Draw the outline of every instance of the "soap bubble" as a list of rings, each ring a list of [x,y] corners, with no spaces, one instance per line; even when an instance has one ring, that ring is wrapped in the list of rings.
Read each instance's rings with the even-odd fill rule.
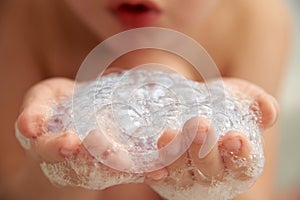
[[[150,49],[161,50],[177,56],[188,62],[203,79],[205,83],[221,78],[217,67],[205,50],[193,39],[177,31],[162,28],[147,27],[143,28],[132,29],[115,35],[102,42],[90,52],[77,73],[72,105],[74,128],[88,150],[104,164],[116,170],[132,172],[142,172],[153,171],[167,166],[176,160],[187,150],[194,138],[196,131],[188,137],[183,137],[180,131],[185,119],[204,111],[197,108],[202,105],[193,101],[201,102],[204,97],[197,94],[201,88],[192,88],[193,82],[189,82],[186,78],[172,70],[172,66],[168,66],[158,63],[144,63],[122,74],[122,77],[114,76],[108,80],[103,74],[112,62],[129,52],[136,50]],[[127,156],[133,161],[134,165],[125,169],[114,163],[110,162],[100,155],[105,152],[96,152],[88,148],[89,144],[84,141],[92,128],[99,129],[98,134],[104,134],[111,147]],[[175,130],[179,133],[166,147],[158,150],[156,144],[159,137],[170,124],[176,124]],[[214,82],[220,90],[213,90],[208,86],[202,94],[206,96],[205,100],[211,102],[217,96],[217,104],[224,102],[223,81]],[[217,142],[217,138],[209,136],[202,148],[202,155],[207,155]],[[176,155],[168,153],[177,146],[181,147]],[[93,80],[98,80],[87,87],[82,85]],[[160,72],[153,75],[140,69]],[[78,96],[84,96],[85,101],[78,100]],[[215,106],[210,106],[212,111],[208,111],[213,115]],[[183,112],[192,108],[195,113]],[[157,160],[159,155],[165,155],[163,159]],[[112,115],[111,120],[105,120],[104,116],[108,117]],[[171,78],[163,74],[174,74]],[[137,162],[146,157],[150,159]],[[131,72],[137,70],[141,71],[138,73]],[[152,145],[146,145],[151,140]],[[104,106],[101,110],[98,105]],[[146,134],[149,139],[144,139]],[[84,93],[82,87],[86,87]],[[127,145],[122,144],[126,141]]]
[[[209,134],[200,150],[199,156],[203,157],[207,155],[222,136],[232,129],[245,134],[252,146],[251,159],[250,163],[245,162],[243,158],[233,158],[233,162],[239,166],[247,165],[245,173],[251,178],[247,181],[236,180],[230,171],[225,171],[223,180],[217,181],[212,181],[210,185],[204,186],[196,183],[191,187],[180,188],[180,176],[169,176],[169,180],[175,180],[173,184],[163,183],[152,187],[165,197],[175,199],[196,199],[200,197],[204,199],[230,199],[246,190],[256,179],[261,174],[264,164],[263,148],[259,125],[260,119],[259,110],[252,109],[255,102],[233,93],[231,88],[225,88],[217,67],[205,50],[196,41],[177,31],[161,28],[148,27],[129,30],[111,37],[101,43],[87,56],[77,73],[73,96],[62,100],[53,107],[53,113],[46,121],[44,129],[47,134],[56,135],[65,132],[72,132],[77,134],[86,149],[92,156],[71,157],[62,162],[52,163],[43,162],[41,166],[43,171],[52,182],[61,185],[68,185],[79,186],[90,189],[102,189],[115,185],[125,183],[140,183],[144,181],[143,173],[153,171],[167,166],[183,155],[190,146],[195,136],[196,131],[189,135],[182,135],[182,129],[185,122],[194,117],[201,117],[209,121],[215,134]],[[172,66],[167,66],[160,63],[145,63],[132,69],[117,73],[103,74],[113,61],[129,52],[143,49],[153,49],[162,50],[176,55],[182,58],[194,67],[199,76],[203,77],[203,83],[190,80],[173,70]],[[172,129],[178,132],[177,136],[165,147],[158,149],[157,141],[166,129]],[[17,134],[24,148],[30,148],[30,142]],[[181,169],[181,173],[186,173],[188,169]]]
[[[157,141],[164,129],[182,130],[184,123],[194,117],[209,119],[216,134],[213,140],[217,140],[231,130],[243,133],[248,139],[252,147],[251,158],[251,162],[239,157],[232,157],[232,162],[240,168],[244,168],[244,174],[250,179],[237,181],[232,171],[224,171],[224,178],[215,181],[213,176],[209,185],[202,185],[196,182],[190,187],[180,187],[180,174],[192,169],[181,169],[174,175],[170,175],[168,180],[178,180],[171,184],[163,183],[152,187],[163,196],[175,199],[194,199],[198,197],[209,199],[230,199],[248,189],[261,174],[264,166],[263,144],[259,124],[261,117],[257,109],[251,110],[254,105],[258,106],[253,100],[244,98],[236,92],[232,92],[232,88],[224,88],[225,104],[215,103],[213,106],[207,91],[207,86],[212,90],[219,90],[218,84],[210,82],[208,86],[206,84],[189,80],[173,71],[161,71],[135,68],[121,73],[113,73],[103,76],[97,80],[81,85],[81,89],[73,99],[77,107],[71,106],[71,98],[61,101],[53,111],[53,115],[48,119],[47,124],[50,135],[70,130],[75,131],[73,115],[69,115],[72,109],[81,110],[80,114],[86,119],[92,119],[96,116],[97,121],[89,120],[77,121],[76,127],[90,135],[79,135],[95,159],[85,158],[71,158],[62,163],[53,164],[43,163],[42,167],[45,174],[53,178],[57,184],[82,186],[91,189],[103,189],[110,186],[123,183],[135,183],[143,181],[142,173],[164,166],[170,157],[174,158],[170,151],[183,144],[189,146],[193,138],[180,137],[164,150],[158,150]],[[107,152],[114,153],[124,160],[116,162],[106,156]],[[152,84],[151,77],[159,77],[160,83]],[[109,169],[115,166],[120,171],[114,174]],[[66,178],[73,169],[76,173],[71,173],[79,176]],[[221,152],[222,156],[231,157],[230,152]],[[119,84],[125,78],[129,81],[125,85]],[[204,145],[204,152],[211,147]],[[182,152],[176,152],[175,156],[182,155]],[[95,97],[91,105],[89,99]],[[107,87],[98,87],[100,83]],[[194,98],[190,98],[191,90]],[[218,97],[214,97],[214,101],[218,101]],[[98,165],[96,161],[100,162],[104,165]],[[90,134],[96,134],[92,138]]]

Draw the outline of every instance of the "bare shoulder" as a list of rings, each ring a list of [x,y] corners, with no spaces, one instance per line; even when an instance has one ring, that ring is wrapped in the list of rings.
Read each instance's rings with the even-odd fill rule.
[[[263,30],[261,31],[269,30],[276,27],[277,29],[287,28],[287,26],[290,26],[290,15],[287,7],[282,1],[278,0],[266,0],[264,1],[255,0],[251,1],[239,1],[236,5],[236,9],[240,11],[236,12],[240,15],[240,20],[245,23],[243,27],[246,30],[250,30],[255,31],[255,28],[257,29],[256,31]]]
[[[259,40],[270,38],[270,40],[277,38],[281,40],[290,38],[291,28],[291,19],[289,11],[286,5],[282,1],[278,0],[267,0],[263,1],[259,0],[247,1],[240,1],[238,0],[231,4],[232,9],[231,11],[235,13],[234,18],[235,24],[233,27],[232,35],[235,41],[234,45],[237,49],[238,52],[243,52],[239,50],[251,44],[254,45],[261,41]]]
[[[234,56],[230,64],[229,75],[245,79],[250,81],[266,89],[271,94],[276,95],[285,69],[286,63],[288,57],[291,38],[291,20],[289,12],[286,6],[278,0],[267,0],[263,1],[257,0],[251,1],[235,1],[237,2],[234,9],[237,10],[237,26],[235,27],[234,40],[232,49],[232,53]],[[272,76],[268,75],[272,72]]]

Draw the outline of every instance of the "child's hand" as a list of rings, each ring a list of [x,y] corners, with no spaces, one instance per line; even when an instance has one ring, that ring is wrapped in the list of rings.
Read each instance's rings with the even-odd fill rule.
[[[38,84],[31,89],[26,96],[24,102],[21,112],[16,124],[20,132],[18,136],[19,140],[25,144],[30,140],[30,152],[42,162],[42,167],[47,176],[55,183],[62,185],[69,185],[85,187],[91,189],[103,189],[117,184],[133,182],[144,182],[143,174],[130,174],[114,170],[102,164],[90,155],[81,142],[76,133],[70,132],[61,133],[56,135],[48,135],[44,129],[47,118],[51,116],[51,112],[55,103],[61,100],[61,97],[72,95],[74,82],[67,79],[56,78],[44,81]],[[159,187],[166,184],[171,186],[180,183],[180,186],[184,187],[194,184],[195,180],[201,184],[210,185],[214,179],[223,179],[223,172],[225,168],[233,171],[236,178],[242,180],[250,179],[244,168],[236,165],[232,161],[232,156],[244,158],[246,162],[251,162],[251,146],[248,140],[242,133],[231,131],[219,140],[218,145],[215,146],[209,154],[204,157],[199,158],[199,151],[205,139],[207,134],[215,134],[210,131],[209,124],[205,119],[199,118],[194,118],[185,123],[183,131],[197,130],[197,136],[188,151],[175,162],[169,166],[157,171],[145,174],[145,182],[154,187],[160,193]],[[260,88],[252,84],[245,81],[234,79],[226,79],[225,83],[245,92],[250,98],[255,99],[258,103],[262,112],[262,127],[267,128],[275,122],[277,117],[277,104],[274,98],[267,94]],[[158,143],[159,149],[172,140],[177,133],[169,129],[163,134]],[[128,165],[130,160],[117,152],[106,158],[116,162],[119,165]],[[101,141],[101,145],[97,144],[99,146],[105,148],[106,144],[104,139],[92,137],[100,137],[92,132],[85,139],[91,141]],[[179,179],[175,184],[174,179],[168,179],[171,176]],[[185,173],[178,176],[178,173],[182,168]],[[189,170],[184,170],[187,168],[192,168]],[[199,127],[197,125],[200,120]]]
[[[251,180],[251,175],[246,172],[250,170],[245,169],[245,165],[241,166],[232,161],[240,158],[250,165],[252,159],[250,155],[252,148],[251,143],[244,134],[236,131],[230,131],[219,139],[218,143],[213,148],[209,154],[202,158],[199,154],[201,147],[207,138],[207,134],[215,134],[210,128],[208,121],[202,118],[194,118],[185,123],[183,131],[187,133],[182,133],[187,135],[189,131],[197,130],[197,134],[190,148],[175,162],[169,166],[157,171],[146,174],[146,182],[154,188],[159,193],[166,198],[181,199],[188,196],[186,194],[176,195],[176,189],[179,194],[179,188],[187,188],[191,192],[190,188],[194,185],[195,182],[205,186],[210,186],[216,181],[221,181],[224,177],[224,171],[230,171],[234,177],[235,180],[246,181]],[[224,80],[225,84],[241,92],[247,97],[257,102],[260,108],[262,115],[262,120],[261,125],[262,129],[266,129],[274,124],[277,118],[278,112],[278,105],[275,99],[259,87],[243,80],[229,78]],[[170,142],[177,134],[175,131],[169,130],[163,134],[158,143],[158,147],[161,148]],[[196,191],[194,191],[194,196],[196,195]]]
[[[30,144],[29,152],[38,159],[41,163],[42,168],[44,172],[52,182],[61,185],[68,185],[85,187],[91,189],[103,189],[113,185],[129,182],[143,182],[142,174],[134,176],[127,173],[120,172],[103,165],[97,160],[91,156],[84,146],[82,142],[75,133],[69,131],[52,135],[47,133],[45,129],[47,122],[47,117],[50,117],[53,106],[63,97],[67,97],[71,95],[73,91],[74,81],[60,78],[57,78],[43,81],[32,88],[26,95],[22,109],[16,125],[19,131],[17,136],[21,143],[25,144],[29,142]],[[106,148],[108,144],[104,138],[99,138],[99,135],[91,131],[85,139],[91,145],[95,140],[97,148]],[[127,165],[130,160],[117,152],[110,154],[107,159],[119,165]]]
[[[51,115],[52,107],[62,96],[67,96],[71,94],[73,86],[73,82],[67,79],[52,79],[50,80],[46,80],[39,83],[30,89],[27,93],[24,99],[20,114],[17,121],[16,127],[18,128],[19,132],[17,135],[22,144],[22,140],[24,140],[23,144],[26,144],[26,140],[30,142],[28,147],[33,155],[39,159],[45,161],[60,161],[64,159],[64,154],[73,149],[78,149],[79,142],[75,135],[63,133],[54,137],[54,136],[51,137],[44,133],[45,125],[45,121],[47,117]]]

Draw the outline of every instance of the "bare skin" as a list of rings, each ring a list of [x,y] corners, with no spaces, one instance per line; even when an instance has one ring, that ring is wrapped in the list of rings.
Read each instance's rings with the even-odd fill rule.
[[[61,12],[61,6],[49,8],[50,12],[40,12],[30,7],[32,3],[11,1],[5,4],[5,11],[0,18],[1,33],[0,38],[0,52],[1,102],[1,111],[0,118],[2,123],[0,144],[2,149],[0,153],[0,187],[8,199],[40,199],[38,191],[42,193],[44,199],[120,199],[162,199],[145,184],[134,184],[118,186],[101,191],[90,191],[77,188],[57,188],[49,183],[40,170],[38,162],[30,155],[26,155],[15,138],[13,132],[14,122],[19,114],[18,126],[24,136],[31,138],[40,132],[32,130],[31,123],[37,121],[42,114],[46,100],[55,98],[60,90],[67,94],[72,81],[64,79],[54,79],[37,83],[48,77],[63,77],[74,78],[80,64],[88,52],[101,41],[79,21],[74,20],[74,14],[67,9]],[[201,43],[211,55],[217,64],[223,77],[237,77],[251,82],[227,78],[226,83],[235,85],[238,81],[241,90],[251,88],[250,97],[256,97],[260,104],[263,114],[264,128],[269,129],[264,132],[265,144],[266,167],[264,173],[250,190],[235,199],[275,199],[274,179],[276,171],[277,125],[273,125],[277,117],[277,110],[275,100],[269,95],[276,96],[284,68],[289,39],[289,21],[287,13],[277,1],[270,0],[265,2],[260,1],[227,3],[213,14],[202,27],[202,33],[197,36],[197,41]],[[198,161],[197,165],[207,174],[213,176],[225,167],[235,168],[230,161],[220,158],[219,149],[224,148],[231,150],[236,150],[238,154],[245,156],[250,152],[247,139],[243,138],[241,133],[232,132],[222,139],[209,155]],[[65,148],[70,151],[77,148],[80,143],[76,138],[70,136],[47,143],[48,137],[41,138],[36,143],[37,147],[33,153],[40,159],[51,161],[55,161],[65,157],[57,149]],[[202,127],[198,127],[198,136],[189,150],[195,158],[198,150],[201,146],[201,139],[203,134],[208,134],[209,125]],[[182,164],[180,160],[159,172],[149,173],[149,179],[161,179],[173,168]],[[166,143],[175,135],[171,132],[166,132],[161,141],[162,144]],[[193,78],[188,68],[181,68],[181,73]],[[121,61],[122,65],[129,69],[132,65],[131,61]],[[58,20],[50,10],[54,10],[62,17]],[[154,56],[154,60],[161,60],[161,57]],[[30,86],[39,83],[29,91]],[[24,34],[20,34],[20,30],[25,30]],[[213,167],[206,171],[208,165]],[[236,141],[241,141],[241,147]],[[26,12],[30,8],[33,12]],[[137,60],[135,64],[143,61]],[[41,21],[41,15],[45,21]],[[34,23],[40,25],[36,27]]]

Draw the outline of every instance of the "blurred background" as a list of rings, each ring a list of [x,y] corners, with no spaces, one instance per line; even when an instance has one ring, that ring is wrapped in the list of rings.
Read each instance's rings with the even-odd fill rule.
[[[298,187],[300,190],[300,0],[284,0],[291,12],[294,28],[293,35],[294,33],[294,39],[292,45],[290,58],[288,64],[289,68],[287,71],[286,77],[283,85],[280,99],[281,105],[281,110],[280,119],[281,131],[279,168],[279,172],[277,178],[278,186],[283,189],[285,188]]]
[[[279,167],[278,184],[281,188],[294,187],[300,187],[300,0],[285,0],[290,10],[293,19],[294,27],[294,40],[292,44],[292,50],[289,62],[289,67],[285,82],[282,88],[281,99],[281,114],[280,118],[281,128],[281,139]]]

